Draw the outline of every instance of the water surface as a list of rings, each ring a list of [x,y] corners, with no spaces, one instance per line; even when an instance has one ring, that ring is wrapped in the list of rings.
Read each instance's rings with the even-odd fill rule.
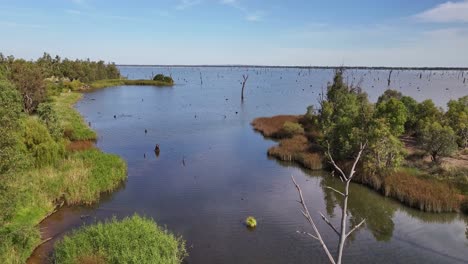
[[[340,219],[339,198],[323,186],[339,186],[338,182],[325,172],[305,170],[291,164],[269,159],[266,154],[267,149],[276,143],[253,131],[250,123],[255,117],[282,114],[303,114],[307,106],[316,103],[319,95],[332,78],[333,70],[281,69],[120,67],[123,75],[133,79],[145,78],[157,73],[171,74],[178,84],[172,88],[130,86],[109,88],[87,93],[76,107],[99,134],[97,146],[104,151],[122,156],[128,162],[128,179],[117,191],[106,195],[95,206],[65,208],[42,223],[45,235],[57,238],[76,227],[113,216],[122,217],[136,213],[148,216],[186,240],[190,255],[186,263],[326,263],[327,259],[318,242],[296,232],[311,230],[299,210],[297,193],[289,177],[293,174],[303,189],[310,210],[330,248],[336,249],[337,237],[320,219],[319,211],[327,215],[337,226]],[[346,245],[345,258],[347,263],[468,263],[468,218],[457,214],[434,214],[424,213],[405,207],[362,186],[352,185],[349,207],[352,223],[357,223],[364,217],[367,225],[353,235]],[[394,71],[393,87],[420,100],[431,98],[440,106],[444,106],[448,100],[468,94],[468,83],[463,83],[465,72],[438,72]],[[374,101],[387,87],[388,71],[353,70],[347,73],[347,81],[362,85]],[[30,262],[41,262],[50,254],[51,242],[38,249]],[[251,232],[241,223],[249,215],[257,217],[258,227]],[[242,74],[249,74],[244,104],[239,101]],[[155,143],[161,146],[160,156],[156,156],[153,150]]]

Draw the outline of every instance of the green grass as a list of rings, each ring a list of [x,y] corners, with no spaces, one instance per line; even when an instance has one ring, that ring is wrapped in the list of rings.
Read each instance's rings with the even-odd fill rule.
[[[34,249],[40,242],[40,236],[38,224],[59,205],[90,204],[98,201],[101,193],[115,190],[126,178],[127,170],[125,161],[115,155],[103,153],[97,149],[92,148],[82,151],[66,152],[58,158],[58,162],[41,162],[40,166],[36,164],[25,169],[18,169],[7,175],[2,175],[0,190],[0,263],[24,263]],[[85,125],[83,120],[79,114],[72,106],[82,95],[75,93],[66,93],[54,98],[54,106],[57,110],[61,124],[69,129],[71,137],[68,139],[87,139],[96,137],[95,132]],[[31,126],[38,120],[33,117],[23,117],[25,123],[32,134],[28,136],[23,135],[25,142],[36,142],[31,146],[42,146],[39,134],[48,134],[47,130],[38,126]],[[37,153],[47,156],[51,150],[47,148],[41,148],[42,152]],[[58,145],[65,140],[60,139]],[[35,153],[27,153],[31,155]]]
[[[137,85],[158,86],[173,86],[173,82],[169,82],[154,80],[137,80],[117,79],[104,79],[106,80],[101,80],[93,82],[90,86],[94,89],[98,89],[115,86],[128,85]]]
[[[20,174],[15,175],[8,184],[8,191],[0,197],[10,208],[11,213],[3,218],[4,223],[0,228],[0,238],[2,242],[0,246],[0,263],[24,263],[25,259],[29,256],[34,248],[39,242],[40,238],[37,226],[41,220],[57,206],[62,201],[69,205],[76,204],[90,204],[98,201],[101,193],[113,190],[126,178],[126,163],[116,155],[107,154],[95,149],[85,151],[73,153],[60,162],[59,166],[48,166],[38,169],[32,169]]]
[[[186,256],[184,241],[180,238],[175,236],[157,225],[153,220],[135,215],[119,221],[114,218],[107,222],[85,227],[73,232],[71,235],[65,236],[63,240],[56,244],[54,257],[56,263],[68,264],[91,263],[105,263],[172,264],[181,263],[182,259]]]
[[[70,92],[68,93],[62,93],[60,96],[54,97],[54,107],[59,117],[60,124],[64,132],[65,137],[73,141],[80,140],[95,140],[97,136],[96,132],[91,129],[85,122],[81,115],[73,108],[74,104],[83,96],[79,93]]]

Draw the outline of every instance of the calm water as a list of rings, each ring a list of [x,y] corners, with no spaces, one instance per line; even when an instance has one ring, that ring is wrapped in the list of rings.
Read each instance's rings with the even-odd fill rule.
[[[308,238],[295,231],[312,231],[299,211],[296,191],[291,182],[290,175],[294,175],[302,187],[311,212],[330,248],[336,248],[337,237],[320,219],[319,210],[329,216],[336,225],[339,221],[340,210],[338,197],[323,186],[340,186],[328,173],[307,171],[290,164],[278,162],[267,157],[266,150],[276,143],[253,131],[250,123],[255,117],[282,114],[302,114],[308,105],[315,104],[320,93],[332,76],[331,70],[216,68],[181,68],[121,67],[122,74],[131,78],[146,78],[157,73],[171,74],[178,85],[172,88],[140,87],[115,87],[87,93],[76,107],[99,134],[97,146],[104,151],[121,155],[128,163],[128,180],[116,191],[103,197],[100,203],[90,207],[64,208],[42,223],[45,238],[52,236],[58,238],[75,227],[114,216],[121,217],[137,213],[151,217],[186,240],[190,255],[186,263],[326,263],[326,257],[317,241]],[[352,185],[350,205],[351,223],[357,223],[363,218],[367,219],[366,226],[357,232],[347,243],[345,257],[347,263],[468,263],[468,218],[457,214],[429,214],[409,209],[362,186]],[[468,72],[438,72],[394,71],[392,87],[420,100],[431,98],[442,107],[449,99],[468,94],[468,82],[462,83]],[[373,101],[387,88],[388,71],[356,71],[347,72],[347,81],[362,84]],[[36,251],[30,263],[45,262],[53,243],[47,243]],[[250,214],[258,219],[258,227],[251,232],[241,223]],[[240,83],[243,74],[249,74],[244,104],[240,104]],[[152,151],[156,143],[160,144],[162,153],[157,157]]]

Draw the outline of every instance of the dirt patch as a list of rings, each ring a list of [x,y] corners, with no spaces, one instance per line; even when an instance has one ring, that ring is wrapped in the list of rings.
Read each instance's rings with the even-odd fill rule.
[[[72,141],[67,144],[66,149],[71,152],[82,151],[90,149],[95,147],[95,146],[93,141],[83,140],[81,141]]]

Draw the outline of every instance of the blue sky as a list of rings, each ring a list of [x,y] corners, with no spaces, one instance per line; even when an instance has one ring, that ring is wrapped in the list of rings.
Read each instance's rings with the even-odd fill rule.
[[[47,0],[0,0],[0,52],[29,59],[39,57],[44,51],[64,57],[101,59],[122,64],[244,64],[267,65],[356,65],[379,66],[468,66],[468,0],[453,1],[423,0],[354,0],[288,0],[146,0],[142,1],[66,0],[59,1]]]

